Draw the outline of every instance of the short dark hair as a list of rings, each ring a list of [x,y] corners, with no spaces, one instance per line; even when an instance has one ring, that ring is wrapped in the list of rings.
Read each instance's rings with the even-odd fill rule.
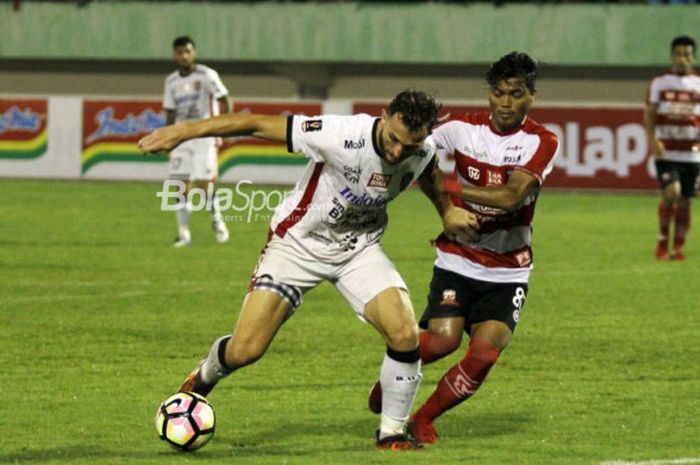
[[[670,48],[672,52],[676,46],[691,46],[693,50],[693,55],[695,55],[696,45],[695,41],[692,37],[688,36],[678,36],[672,40]]]
[[[195,47],[195,43],[192,38],[189,38],[191,37],[184,35],[186,36],[180,36],[174,39],[173,43],[172,44],[173,49],[180,47],[186,46],[190,43],[194,49]]]
[[[433,96],[426,93],[412,89],[408,89],[398,94],[390,103],[388,109],[389,116],[400,113],[402,122],[408,127],[411,132],[418,132],[424,127],[431,131],[434,126],[438,123],[438,114],[443,105],[436,102]]]
[[[500,81],[516,77],[524,80],[527,88],[534,93],[536,86],[536,80],[538,76],[538,64],[528,54],[521,52],[514,51],[506,55],[502,56],[499,60],[492,64],[486,75],[486,80],[489,86],[493,87]]]

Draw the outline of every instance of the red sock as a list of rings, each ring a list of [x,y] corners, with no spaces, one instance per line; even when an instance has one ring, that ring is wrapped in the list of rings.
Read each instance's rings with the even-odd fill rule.
[[[679,206],[676,211],[675,221],[674,249],[678,249],[683,247],[685,240],[690,224],[690,210],[689,205]]]
[[[675,205],[669,205],[662,200],[658,208],[659,223],[660,229],[660,241],[668,241],[669,232],[670,224],[672,220],[676,214],[676,210]]]
[[[450,338],[426,331],[421,333],[420,334],[420,344],[421,360],[423,365],[426,365],[440,359],[453,352],[458,348],[459,343]]]
[[[446,373],[439,382],[437,387],[423,406],[416,412],[415,417],[420,417],[431,422],[443,413],[459,404],[473,395],[486,377],[492,367],[496,362],[500,353],[499,349],[489,341],[477,339],[472,339],[466,356]]]

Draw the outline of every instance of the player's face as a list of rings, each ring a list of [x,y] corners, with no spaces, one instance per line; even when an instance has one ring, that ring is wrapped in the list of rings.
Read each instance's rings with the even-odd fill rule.
[[[196,57],[196,52],[191,43],[186,45],[177,47],[174,50],[174,59],[178,67],[182,69],[188,69],[192,66],[195,61]]]
[[[695,61],[694,50],[691,45],[678,45],[672,49],[671,55],[672,67],[675,72],[682,74],[691,74]]]
[[[530,106],[534,100],[534,94],[527,87],[524,80],[518,77],[499,81],[489,89],[489,101],[492,120],[497,129],[504,133],[518,126],[526,116]]]
[[[419,154],[422,149],[423,144],[429,133],[428,128],[423,128],[416,132],[412,132],[403,122],[401,118],[401,113],[396,113],[390,116],[383,109],[382,118],[382,124],[379,129],[378,142],[383,155],[384,160],[391,164],[397,164],[411,156]]]

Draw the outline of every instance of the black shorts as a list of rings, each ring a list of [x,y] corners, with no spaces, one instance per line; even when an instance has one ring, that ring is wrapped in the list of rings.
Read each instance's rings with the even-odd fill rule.
[[[521,314],[529,286],[525,283],[493,283],[472,279],[434,266],[427,307],[419,323],[420,328],[428,329],[429,320],[433,318],[460,317],[465,317],[465,331],[469,334],[472,324],[488,320],[495,320],[504,322],[513,332]]]
[[[662,189],[674,182],[680,182],[682,196],[688,198],[694,197],[696,192],[698,177],[700,174],[700,163],[690,162],[679,162],[667,160],[655,160],[657,173],[657,177]]]

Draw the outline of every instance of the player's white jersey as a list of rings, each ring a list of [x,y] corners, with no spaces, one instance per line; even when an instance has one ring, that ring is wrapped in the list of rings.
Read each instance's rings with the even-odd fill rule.
[[[685,75],[680,75],[668,72],[655,78],[650,83],[647,99],[647,103],[656,105],[657,114],[655,134],[663,142],[666,149],[664,159],[683,162],[700,162],[700,153],[695,147],[700,141],[700,76],[695,74]]]
[[[386,204],[399,195],[423,172],[435,153],[434,143],[428,138],[419,154],[410,157],[395,165],[387,163],[380,155],[374,136],[379,119],[365,114],[349,116],[328,115],[309,117],[295,115],[288,118],[287,145],[290,152],[303,152],[311,161],[294,190],[276,210],[271,223],[271,232],[280,237],[292,239],[295,246],[327,263],[339,263],[347,260],[369,245],[378,243],[387,225]]]
[[[432,136],[437,147],[437,156],[442,170],[461,183],[480,187],[506,184],[513,170],[521,170],[533,176],[542,184],[547,174],[552,170],[554,158],[558,150],[558,141],[555,135],[538,123],[528,118],[517,128],[504,134],[498,133],[493,127],[489,112],[464,115],[461,119],[449,122],[435,129]],[[537,193],[529,195],[517,210],[513,212],[466,202],[457,196],[453,196],[453,203],[475,213],[480,221],[480,237],[476,242],[462,243],[449,240],[443,233],[436,242],[437,254],[435,266],[474,279],[491,282],[527,282],[532,267],[531,226],[537,197]]]
[[[215,105],[216,100],[229,94],[216,71],[204,65],[197,64],[194,71],[186,76],[181,76],[178,70],[166,77],[163,101],[163,108],[167,110],[174,110],[176,114],[176,122],[205,119],[218,114],[218,105]]]

